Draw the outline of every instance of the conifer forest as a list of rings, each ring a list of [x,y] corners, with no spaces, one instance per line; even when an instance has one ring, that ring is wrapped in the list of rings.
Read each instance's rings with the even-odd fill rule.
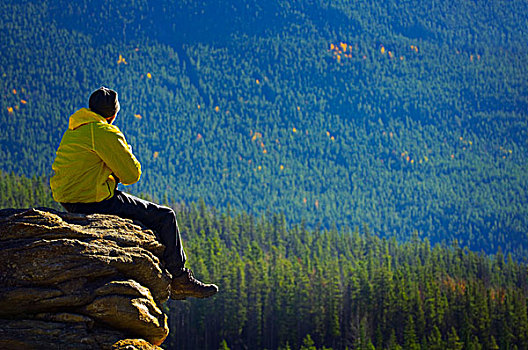
[[[192,1],[40,0],[1,0],[0,9],[0,207],[46,207],[62,210],[52,199],[49,184],[54,156],[71,113],[87,105],[90,93],[102,85],[118,90],[121,108],[116,121],[143,167],[141,181],[121,189],[175,208],[190,264],[198,277],[218,283],[221,292],[212,299],[167,302],[171,332],[163,348],[174,349],[528,349],[528,2],[521,0],[400,1],[244,0]]]

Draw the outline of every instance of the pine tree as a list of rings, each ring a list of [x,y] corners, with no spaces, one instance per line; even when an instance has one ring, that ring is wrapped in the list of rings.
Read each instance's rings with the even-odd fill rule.
[[[220,344],[220,348],[219,346],[218,350],[230,350],[230,348],[229,348],[225,339],[224,338]]]
[[[311,337],[310,334],[307,334],[303,340],[300,350],[317,350],[317,349],[314,342]]]
[[[405,326],[404,335],[404,346],[403,344],[404,349],[415,350],[420,350],[420,346],[418,342],[417,343],[417,339],[415,331],[415,326],[413,318],[411,315],[409,315]]]
[[[433,350],[441,350],[445,349],[445,344],[442,339],[442,336],[438,327],[434,326],[432,331],[430,335],[428,336],[427,341],[427,348]]]
[[[463,349],[463,344],[460,340],[454,327],[451,327],[451,329],[449,333],[448,332],[448,336],[446,344],[446,349],[453,350],[459,350]]]

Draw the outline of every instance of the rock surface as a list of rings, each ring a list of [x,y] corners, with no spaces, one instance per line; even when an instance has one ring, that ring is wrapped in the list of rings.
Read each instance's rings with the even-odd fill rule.
[[[50,348],[71,349],[158,349],[168,334],[167,317],[161,309],[161,304],[169,298],[170,275],[163,267],[160,261],[164,248],[156,239],[154,233],[129,220],[109,215],[80,215],[57,212],[50,209],[31,209],[27,210],[3,209],[0,213],[0,349],[46,349]]]

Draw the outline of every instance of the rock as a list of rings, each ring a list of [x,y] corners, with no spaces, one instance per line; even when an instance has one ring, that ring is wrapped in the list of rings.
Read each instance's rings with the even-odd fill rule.
[[[157,349],[168,335],[167,316],[162,312],[161,304],[169,298],[170,275],[164,268],[161,259],[164,249],[152,231],[145,229],[138,223],[110,215],[80,215],[57,212],[50,209],[32,209],[28,210],[4,209],[0,211],[0,348],[16,348],[39,349],[44,348],[83,349],[103,348],[110,349]]]

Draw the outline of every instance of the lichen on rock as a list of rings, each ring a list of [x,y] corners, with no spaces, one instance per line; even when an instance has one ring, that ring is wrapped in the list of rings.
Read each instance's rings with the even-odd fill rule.
[[[0,348],[49,348],[52,344],[62,349],[156,349],[164,341],[168,334],[167,316],[162,312],[161,304],[169,298],[170,275],[164,268],[161,259],[164,249],[153,232],[130,220],[111,215],[79,215],[44,209],[0,209]]]

